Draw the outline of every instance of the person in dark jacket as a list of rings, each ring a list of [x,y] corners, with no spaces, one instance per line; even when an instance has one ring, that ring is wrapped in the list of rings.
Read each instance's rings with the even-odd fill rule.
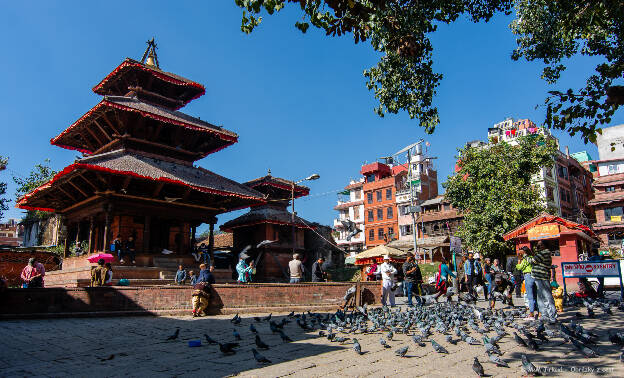
[[[212,273],[212,270],[214,270],[214,266],[207,267],[206,264],[201,264],[200,267],[200,272],[198,276],[197,283],[203,282],[211,284],[215,284],[215,279]]]
[[[318,259],[312,266],[312,282],[325,282],[327,279],[327,274],[324,270],[323,267],[324,261],[325,263],[325,258],[321,256]]]
[[[513,276],[515,294],[516,298],[521,298],[522,296],[521,292],[521,288],[523,280],[523,275],[521,271],[517,269],[518,259],[518,255],[513,256],[508,258],[506,264],[506,271]]]
[[[407,295],[408,302],[407,303],[408,306],[413,306],[412,297],[413,292],[416,291],[418,300],[421,293],[419,287],[422,282],[422,274],[418,265],[415,261],[414,254],[408,254],[407,258],[402,267],[402,270],[404,274],[404,279],[403,284],[405,288]]]

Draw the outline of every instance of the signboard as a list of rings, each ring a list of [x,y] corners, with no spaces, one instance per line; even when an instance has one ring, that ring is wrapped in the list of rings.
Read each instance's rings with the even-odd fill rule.
[[[451,236],[450,239],[450,251],[457,254],[461,254],[461,240],[460,238],[455,236]]]
[[[601,261],[592,261],[564,262],[561,263],[562,274],[565,296],[564,298],[567,298],[567,294],[566,279],[573,278],[598,277],[617,277],[619,280],[621,300],[624,300],[624,286],[621,273],[620,261],[616,260],[605,260]]]
[[[591,262],[587,261],[562,263],[562,274],[564,278],[593,277],[615,277],[619,276],[619,262],[614,260],[606,260],[600,261]]]
[[[611,222],[621,222],[622,220],[622,216],[611,216],[610,219]]]
[[[528,240],[538,240],[542,239],[555,238],[560,236],[560,229],[558,224],[545,224],[543,225],[538,225],[531,228],[527,231]]]

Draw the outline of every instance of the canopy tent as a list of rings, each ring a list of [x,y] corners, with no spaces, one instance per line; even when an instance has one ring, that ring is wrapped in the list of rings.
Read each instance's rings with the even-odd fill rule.
[[[406,259],[408,253],[394,248],[389,247],[385,245],[379,245],[379,246],[372,248],[360,253],[355,256],[355,265],[366,265],[371,264],[374,262],[383,262],[383,255],[389,255],[391,262],[404,262]]]

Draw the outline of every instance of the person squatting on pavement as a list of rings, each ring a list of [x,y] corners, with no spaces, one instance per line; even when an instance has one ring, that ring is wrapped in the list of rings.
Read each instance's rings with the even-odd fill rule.
[[[395,284],[395,277],[397,270],[394,266],[390,264],[390,259],[389,255],[384,255],[383,260],[383,264],[379,268],[382,278],[382,297],[381,301],[383,306],[387,305],[387,300],[389,297],[390,306],[395,307],[395,297],[394,290],[396,289]]]
[[[207,282],[202,281],[194,285],[193,288],[192,298],[191,302],[193,310],[192,311],[193,317],[198,317],[203,315],[201,314],[206,314],[205,311],[209,303],[210,296],[211,284]]]

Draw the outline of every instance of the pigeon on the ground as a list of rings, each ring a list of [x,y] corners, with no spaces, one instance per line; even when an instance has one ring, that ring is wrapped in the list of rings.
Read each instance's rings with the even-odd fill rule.
[[[524,354],[521,355],[522,363],[522,367],[523,369],[528,375],[541,376],[541,374],[537,368],[529,361],[528,357]]]
[[[260,338],[258,334],[256,334],[255,339],[255,343],[259,349],[269,349],[269,346],[263,342]]]
[[[437,353],[449,354],[447,353],[449,353],[444,347],[439,344],[434,340],[431,340],[431,342],[432,346]]]
[[[508,369],[509,365],[506,362],[499,357],[495,355],[491,354],[488,354],[489,360],[493,363],[500,367],[507,367]]]
[[[254,325],[252,324],[250,324],[249,329],[252,333],[256,333],[257,334],[258,332]]]
[[[361,346],[356,338],[354,338],[353,341],[353,349],[358,355],[362,355]]]
[[[241,317],[240,319],[238,312],[230,321],[234,324],[240,324],[241,320]]]
[[[261,320],[265,321],[269,321],[271,319],[272,315],[272,313],[270,314]]]
[[[260,363],[271,363],[271,361],[261,354],[254,348],[250,349],[252,350],[255,360]]]
[[[407,346],[405,346],[395,351],[395,355],[402,357],[404,357],[407,352],[409,347]]]
[[[391,348],[391,346],[389,344],[388,345],[386,341],[382,336],[379,340],[381,345],[385,348]]]
[[[242,340],[241,336],[240,335],[236,329],[233,329],[233,335],[236,340]]]
[[[292,342],[293,340],[288,337],[283,331],[279,330],[279,334],[282,341],[287,342]]]
[[[474,357],[472,368],[475,373],[481,377],[485,375],[483,366],[479,362],[477,357]]]
[[[208,344],[214,345],[218,344],[218,342],[210,337],[209,335],[205,334],[204,335],[205,339]]]
[[[454,340],[451,335],[447,335],[445,339],[446,339],[447,342],[453,345],[456,345],[458,341],[459,340]]]
[[[517,343],[521,346],[527,347],[527,344],[524,339],[522,339],[515,331],[514,334],[514,338]]]
[[[115,354],[111,354],[109,357],[100,359],[102,362],[105,361],[111,360],[115,358]]]
[[[253,318],[256,322],[260,322],[263,320],[259,317],[254,316]]]
[[[179,327],[178,330],[177,328],[173,335],[170,335],[167,339],[167,341],[174,340],[176,340],[178,338],[180,331]]]
[[[219,347],[221,352],[224,354],[229,355],[237,353],[235,352],[236,351],[232,349],[237,346],[238,346],[238,343],[229,343],[223,344],[219,343]]]

